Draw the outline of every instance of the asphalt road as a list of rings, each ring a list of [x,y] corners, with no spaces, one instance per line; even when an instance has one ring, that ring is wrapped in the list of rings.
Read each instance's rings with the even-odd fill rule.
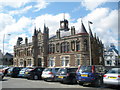
[[[77,84],[72,85],[68,84],[62,84],[58,82],[46,82],[42,80],[29,80],[22,78],[15,78],[5,77],[2,82],[2,88],[76,88],[80,89],[81,87],[82,90],[86,89],[84,90],[97,90],[95,89],[100,90],[113,90],[113,88],[101,87],[95,87],[85,86],[81,86]]]

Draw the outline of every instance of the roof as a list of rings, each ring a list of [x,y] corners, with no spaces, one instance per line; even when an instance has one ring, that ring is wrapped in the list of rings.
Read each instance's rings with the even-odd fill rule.
[[[81,28],[79,33],[87,33],[87,32],[84,25],[82,21],[81,22]]]
[[[8,56],[6,55],[13,57],[13,55],[9,53],[6,53],[5,56]]]
[[[111,45],[109,49],[106,51],[110,52],[114,52],[113,51],[118,54],[119,54],[118,50],[116,49],[114,45]]]

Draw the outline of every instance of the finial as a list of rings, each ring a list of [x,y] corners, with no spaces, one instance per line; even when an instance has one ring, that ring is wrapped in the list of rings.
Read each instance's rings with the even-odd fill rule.
[[[65,13],[64,11],[63,18],[65,21]]]

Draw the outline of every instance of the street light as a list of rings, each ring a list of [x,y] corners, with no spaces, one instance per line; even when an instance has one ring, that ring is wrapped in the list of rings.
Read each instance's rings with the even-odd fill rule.
[[[3,62],[2,62],[4,66],[4,45],[5,37],[5,33],[3,36]],[[6,34],[10,36],[12,34]]]
[[[92,22],[88,21],[89,33],[89,53],[90,61],[90,65],[92,65],[92,53],[91,46],[91,42],[92,30],[91,32],[90,24],[94,24]]]

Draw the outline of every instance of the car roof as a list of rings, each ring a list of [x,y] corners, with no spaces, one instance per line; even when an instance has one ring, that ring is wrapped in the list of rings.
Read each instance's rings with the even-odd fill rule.
[[[110,70],[120,70],[120,68],[113,68]]]

